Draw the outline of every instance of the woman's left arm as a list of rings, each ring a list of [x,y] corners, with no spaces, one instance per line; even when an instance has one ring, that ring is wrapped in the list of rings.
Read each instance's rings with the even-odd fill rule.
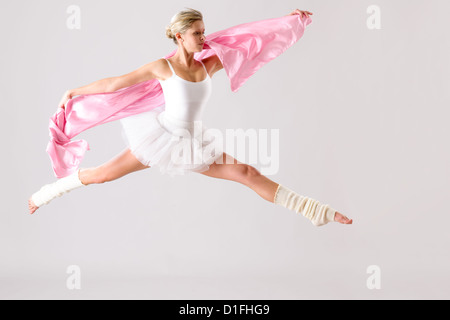
[[[221,61],[216,54],[211,56],[203,60],[203,63],[205,63],[205,66],[208,66],[209,73],[211,77],[215,73],[220,70],[224,68]],[[300,9],[296,9],[286,16],[298,14],[302,16],[303,18],[303,14],[306,17],[313,14],[312,12],[299,10]]]
[[[202,61],[209,72],[210,77],[212,77],[214,73],[224,68],[221,61],[217,55],[216,54],[207,58],[202,60]]]

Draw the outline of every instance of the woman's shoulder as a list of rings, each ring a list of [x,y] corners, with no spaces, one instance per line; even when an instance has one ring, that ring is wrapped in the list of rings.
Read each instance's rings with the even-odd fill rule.
[[[154,68],[155,78],[159,80],[166,80],[171,75],[171,71],[165,58],[161,58],[159,59],[154,61]]]
[[[210,75],[212,78],[212,75],[223,68],[222,62],[216,54],[210,56],[209,57],[202,60],[203,65],[204,64]]]

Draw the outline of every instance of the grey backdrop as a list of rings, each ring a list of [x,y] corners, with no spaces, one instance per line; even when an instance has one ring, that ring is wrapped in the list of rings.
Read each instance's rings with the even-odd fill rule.
[[[448,243],[449,209],[449,92],[450,78],[448,1],[443,1],[242,1],[34,1],[24,1],[4,1],[0,2],[2,125],[0,129],[3,136],[0,231],[0,297],[4,299],[78,299],[83,298],[194,299],[450,299]],[[355,220],[352,226],[332,224],[317,229],[304,218],[287,209],[268,202],[243,185],[196,174],[172,179],[155,169],[139,171],[112,182],[74,190],[29,216],[27,198],[44,184],[56,181],[45,149],[49,139],[48,122],[64,91],[107,77],[125,74],[176,49],[163,31],[174,13],[188,6],[203,12],[207,34],[242,23],[283,16],[297,8],[315,13],[303,38],[279,57],[259,70],[237,93],[232,93],[224,71],[213,75],[213,93],[203,120],[211,128],[280,129],[280,169],[268,178],[334,207]],[[126,148],[118,121],[88,130],[80,135],[91,143],[81,167],[98,166]],[[81,290],[70,290],[66,287],[67,267],[74,264],[81,268]],[[381,30],[369,30],[366,24],[368,6],[375,4],[381,8]],[[67,29],[67,7],[74,4],[81,8],[81,30]],[[375,265],[380,268],[381,289],[369,289],[367,267]]]

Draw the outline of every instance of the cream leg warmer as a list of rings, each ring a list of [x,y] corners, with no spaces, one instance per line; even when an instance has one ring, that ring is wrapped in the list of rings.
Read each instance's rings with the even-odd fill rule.
[[[84,186],[79,178],[79,173],[80,169],[68,176],[60,179],[53,183],[45,185],[37,192],[33,194],[31,198],[36,206],[39,207],[45,204],[47,204],[52,200],[57,197],[59,197],[63,194],[79,187]]]
[[[332,209],[327,205],[322,205],[317,201],[313,199],[300,195],[289,189],[279,184],[274,197],[274,203],[295,211],[298,213],[300,213],[307,218],[316,226],[321,226],[326,224],[329,222],[333,222],[336,210]]]

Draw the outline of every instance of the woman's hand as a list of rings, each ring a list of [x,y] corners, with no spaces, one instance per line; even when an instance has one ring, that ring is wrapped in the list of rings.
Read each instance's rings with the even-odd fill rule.
[[[67,90],[64,94],[58,106],[57,112],[60,108],[65,109],[65,106],[66,102],[72,98],[72,94],[70,90]]]
[[[308,16],[314,14],[308,11],[304,11],[297,9],[294,10],[294,11],[287,15],[287,16],[292,15],[297,15],[295,14],[301,15],[301,17],[305,16],[305,18],[310,17]]]

